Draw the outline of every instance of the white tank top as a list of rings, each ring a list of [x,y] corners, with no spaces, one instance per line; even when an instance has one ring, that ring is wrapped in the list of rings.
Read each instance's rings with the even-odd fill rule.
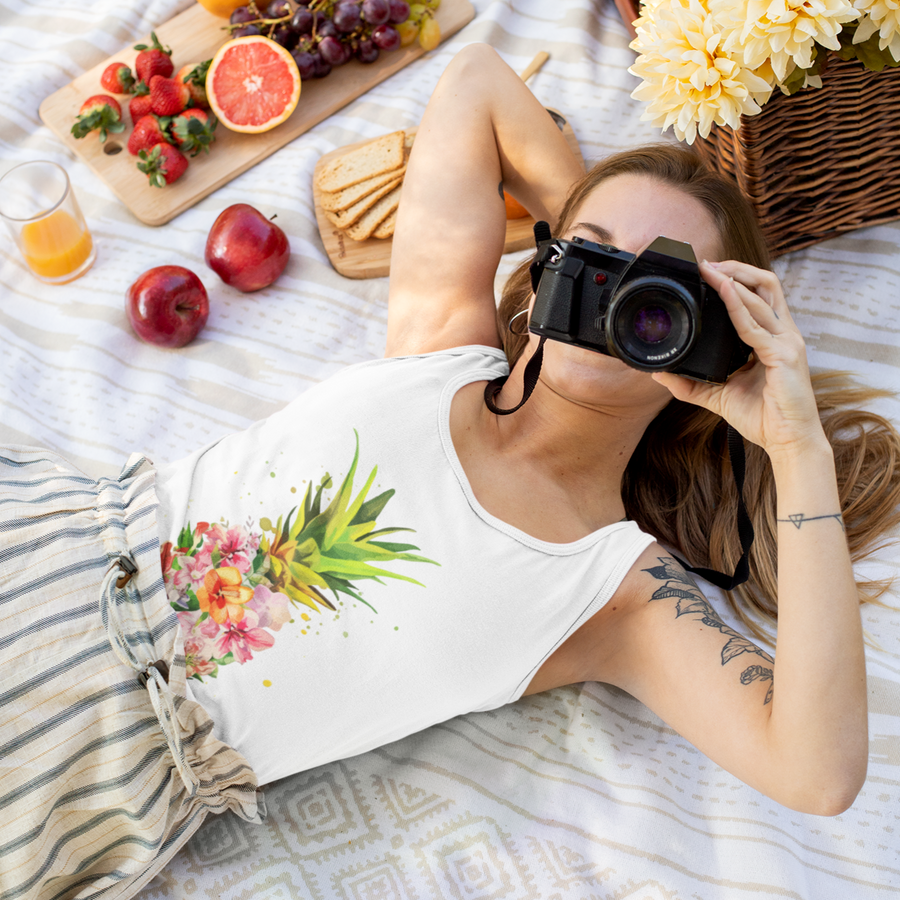
[[[492,709],[517,699],[552,652],[610,599],[639,555],[654,540],[631,522],[614,523],[570,544],[540,541],[490,515],[476,500],[454,450],[449,429],[450,404],[457,390],[472,382],[490,380],[509,371],[502,352],[486,347],[466,347],[418,356],[386,359],[355,365],[309,390],[277,414],[159,471],[160,523],[167,591],[183,627],[191,693],[213,716],[218,737],[245,755],[263,783],[377,747],[463,713]]]

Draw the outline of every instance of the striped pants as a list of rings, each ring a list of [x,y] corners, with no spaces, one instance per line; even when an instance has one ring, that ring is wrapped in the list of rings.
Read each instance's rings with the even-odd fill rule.
[[[91,479],[48,450],[0,447],[0,900],[62,900],[66,898],[127,898],[138,892],[194,833],[207,814],[231,810],[249,821],[260,821],[265,813],[254,775],[242,756],[213,736],[213,724],[203,708],[186,697],[184,653],[176,617],[168,603],[160,569],[153,472],[141,457],[131,457],[118,479]]]

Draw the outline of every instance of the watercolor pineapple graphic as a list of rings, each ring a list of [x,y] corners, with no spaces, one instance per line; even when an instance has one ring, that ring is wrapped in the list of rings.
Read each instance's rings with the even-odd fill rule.
[[[352,463],[338,490],[324,509],[325,494],[334,484],[327,473],[314,491],[310,482],[301,505],[273,523],[267,518],[260,519],[258,528],[199,522],[181,529],[176,548],[169,542],[160,549],[167,592],[184,634],[188,678],[215,677],[221,665],[250,662],[254,652],[274,646],[274,633],[293,618],[292,608],[335,611],[337,606],[325,593],[330,592],[336,601],[344,594],[374,610],[355,582],[364,579],[395,579],[422,586],[418,580],[382,566],[399,562],[439,564],[414,552],[418,546],[384,539],[392,534],[414,531],[403,527],[376,527],[376,522],[395,492],[392,488],[368,499],[378,468],[373,468],[360,492],[354,497],[354,483],[359,457],[358,434]]]

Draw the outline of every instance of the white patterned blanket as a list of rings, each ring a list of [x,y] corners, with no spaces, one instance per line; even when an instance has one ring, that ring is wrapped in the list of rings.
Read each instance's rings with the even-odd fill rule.
[[[418,122],[437,79],[452,55],[467,42],[487,41],[518,71],[542,48],[552,57],[530,84],[539,99],[567,114],[587,160],[660,137],[639,121],[640,107],[628,97],[636,82],[625,70],[634,58],[612,1],[475,0],[476,18],[455,37],[161,228],[141,225],[82,162],[72,159],[37,116],[40,101],[78,75],[186,8],[185,0],[24,0],[0,5],[0,171],[31,158],[52,158],[67,168],[99,248],[98,262],[87,276],[63,288],[41,285],[27,274],[9,239],[0,239],[0,440],[50,446],[94,474],[111,474],[134,449],[164,463],[280,408],[300,391],[350,363],[382,355],[386,321],[387,280],[349,281],[336,274],[325,256],[312,211],[311,174],[318,157],[336,147]],[[492,713],[462,717],[371,753],[286,779],[266,789],[270,817],[264,826],[247,826],[230,816],[212,818],[141,896],[141,900],[295,900],[438,900],[684,900],[881,898],[900,894],[900,614],[872,606],[862,613],[873,644],[869,651],[871,754],[868,782],[851,810],[831,820],[786,811],[722,771],[626,694],[594,683],[550,692]],[[851,370],[870,383],[900,390],[900,223],[864,230],[779,260],[776,266],[809,344],[813,366]],[[202,261],[206,233],[220,209],[244,201],[277,215],[291,241],[293,260],[276,286],[245,296],[221,286]],[[199,272],[210,290],[213,310],[202,339],[180,351],[157,350],[133,338],[122,309],[125,290],[140,271],[162,263],[178,263]],[[899,574],[896,547],[866,565],[870,575]],[[900,424],[900,401],[882,401],[876,409]],[[518,258],[507,257],[498,284]]]

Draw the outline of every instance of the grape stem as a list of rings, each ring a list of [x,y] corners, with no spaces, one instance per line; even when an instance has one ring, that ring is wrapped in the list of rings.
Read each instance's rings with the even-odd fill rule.
[[[245,7],[256,14],[257,18],[243,22],[225,25],[221,30],[227,30],[230,35],[235,31],[248,25],[266,26],[268,31],[266,36],[271,39],[276,27],[291,20],[294,13],[293,9],[284,17],[267,18],[260,12],[255,0],[249,0]],[[302,37],[299,45],[304,51],[308,52],[323,39],[317,35],[318,13],[323,12],[326,16],[334,4],[334,0],[312,0],[307,7],[314,14],[311,34]],[[366,37],[366,26],[362,24],[355,29],[341,38],[342,42],[351,43]],[[434,14],[430,7],[426,6],[421,14],[414,20],[417,27],[421,27],[421,23],[427,18],[432,18]]]

